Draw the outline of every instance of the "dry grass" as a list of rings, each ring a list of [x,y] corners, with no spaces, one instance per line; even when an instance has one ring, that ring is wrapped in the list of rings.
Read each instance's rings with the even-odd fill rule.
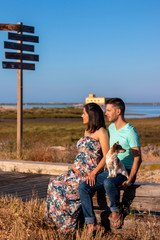
[[[29,149],[28,154],[28,156],[26,156],[26,159],[30,159],[32,161],[52,162],[70,163],[74,163],[73,162],[77,153],[77,150],[75,145],[71,146],[65,148],[65,150],[61,150],[61,146],[60,149],[56,149],[53,147],[41,147],[33,148],[33,149],[31,152]]]
[[[59,146],[58,145],[56,149],[56,146],[46,146],[43,144],[36,143],[31,146],[27,147],[23,146],[23,153],[21,158],[24,160],[36,161],[45,162],[54,162],[69,163],[73,163],[74,160],[77,153],[77,149],[75,144],[66,146],[65,147]],[[17,159],[16,144],[12,142],[8,142],[3,145],[1,143],[0,147],[1,151],[0,152],[0,159]]]
[[[98,240],[102,239],[106,240],[117,240],[121,239],[128,240],[132,240],[139,239],[144,240],[159,239],[159,233],[160,227],[157,223],[159,219],[150,216],[150,219],[142,216],[137,217],[136,215],[129,216],[129,219],[125,224],[121,230],[110,232],[104,232],[104,229],[101,227],[94,238],[89,237],[87,234],[86,228],[77,230],[76,232],[68,235],[61,234],[59,231],[52,226],[46,225],[44,227],[43,221],[44,213],[45,201],[41,201],[33,196],[31,200],[27,202],[22,202],[20,198],[8,196],[0,197],[0,239],[3,240],[52,240],[88,240],[93,239]],[[129,220],[129,225],[127,224]]]

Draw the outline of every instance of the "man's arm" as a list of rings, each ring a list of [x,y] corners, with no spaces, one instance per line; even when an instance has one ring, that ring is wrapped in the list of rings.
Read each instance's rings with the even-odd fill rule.
[[[128,181],[132,183],[133,179],[134,180],[136,173],[137,173],[141,163],[142,162],[141,153],[140,147],[134,147],[136,148],[131,148],[131,151],[134,159],[130,174],[128,178]],[[125,190],[128,186],[128,184],[126,180],[121,186],[122,187],[120,188]]]

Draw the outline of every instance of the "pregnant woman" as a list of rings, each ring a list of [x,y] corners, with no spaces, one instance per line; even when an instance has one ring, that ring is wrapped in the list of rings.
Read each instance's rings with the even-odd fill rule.
[[[56,227],[60,229],[60,231],[65,233],[74,231],[76,227],[81,205],[78,189],[79,184],[86,180],[88,176],[97,166],[101,160],[105,156],[109,149],[108,142],[108,135],[106,129],[103,112],[99,105],[93,103],[89,103],[84,106],[82,117],[83,119],[83,124],[86,124],[86,129],[84,135],[77,143],[78,153],[75,159],[71,169],[66,173],[51,180],[48,186],[47,198],[45,212],[45,220],[51,222],[52,220]]]

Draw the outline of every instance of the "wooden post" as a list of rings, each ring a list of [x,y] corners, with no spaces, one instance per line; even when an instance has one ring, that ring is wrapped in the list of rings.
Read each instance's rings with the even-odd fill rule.
[[[22,149],[23,131],[23,69],[18,69],[17,72],[17,158],[20,159],[22,154]],[[22,59],[18,60],[16,61],[19,62],[22,64]],[[18,53],[22,53],[22,50],[17,50]],[[22,41],[18,41],[16,42],[22,44]],[[17,33],[22,35],[22,32],[19,32]],[[17,23],[21,25],[24,23]]]
[[[28,35],[24,35],[23,32],[34,33],[34,27],[30,26],[22,25],[24,24],[20,22],[16,24],[1,24],[0,22],[0,30],[9,31],[17,31],[17,33],[8,33],[8,39],[11,40],[17,41],[17,43],[13,42],[4,42],[4,47],[7,48],[12,49],[16,49],[18,53],[12,52],[6,52],[5,55],[6,59],[18,59],[17,62],[13,62],[3,61],[2,64],[3,68],[8,69],[18,69],[17,72],[17,158],[20,159],[22,155],[22,151],[23,129],[23,69],[28,70],[35,70],[35,64],[31,63],[23,63],[23,59],[25,62],[26,60],[33,61],[39,61],[39,56],[34,54],[23,54],[23,51],[29,51],[34,52],[34,47],[33,45],[23,44],[23,42],[32,42],[39,43],[39,37],[37,36]]]

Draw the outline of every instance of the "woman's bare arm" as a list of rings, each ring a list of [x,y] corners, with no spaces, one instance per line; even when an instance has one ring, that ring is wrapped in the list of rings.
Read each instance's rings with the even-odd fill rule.
[[[105,161],[106,155],[109,149],[109,144],[108,135],[107,131],[103,128],[102,128],[97,131],[97,136],[100,143],[103,155],[103,157],[100,162],[94,170],[90,173],[86,179],[87,184],[89,184],[91,186],[95,185],[95,179],[96,175],[105,165]]]

